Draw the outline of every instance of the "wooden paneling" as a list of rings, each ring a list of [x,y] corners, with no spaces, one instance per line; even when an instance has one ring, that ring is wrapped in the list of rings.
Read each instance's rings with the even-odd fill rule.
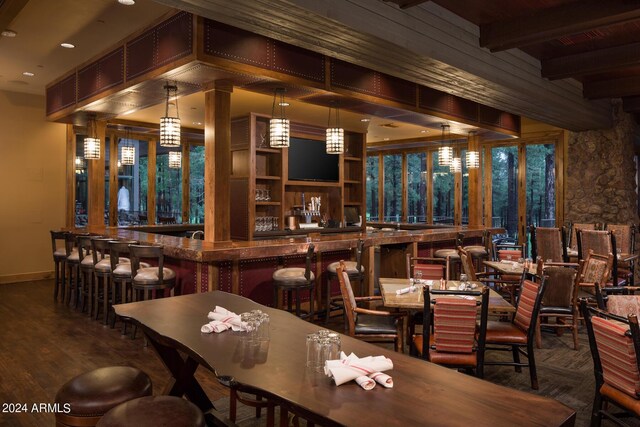
[[[492,227],[492,157],[492,147],[489,145],[485,145],[483,149],[484,153],[484,223],[486,227]]]
[[[215,101],[215,181],[214,187],[216,202],[214,241],[225,241],[230,240],[230,225],[231,221],[230,210],[231,196],[229,184],[231,172],[231,122],[230,113],[231,109],[230,98],[233,88],[232,84],[227,81],[216,82],[214,93]]]
[[[66,203],[65,212],[65,223],[66,227],[73,227],[75,224],[75,191],[76,187],[75,182],[75,171],[76,167],[75,163],[76,151],[76,136],[72,125],[66,125],[66,144],[65,155],[66,159],[65,188]]]
[[[249,226],[253,223],[250,219],[250,208],[248,204],[249,194],[249,182],[248,178],[232,178],[230,181],[230,190],[233,195],[233,202],[230,207],[230,213],[233,220],[230,224],[230,238],[237,240],[250,240],[250,233]]]
[[[110,166],[109,173],[109,226],[118,226],[118,193],[119,189],[118,182],[118,159],[119,155],[118,144],[118,137],[113,132],[110,136],[109,146],[110,144],[110,157],[109,162]]]
[[[82,101],[110,88],[118,85],[124,83],[124,47],[119,47],[96,61],[79,70],[77,74],[77,93],[78,101]]]
[[[95,160],[86,160],[88,167],[88,224],[91,226],[104,225],[105,199],[105,177],[106,129],[106,122],[102,121],[98,121],[91,125],[95,125],[95,135],[100,141],[100,158]],[[91,135],[93,131],[88,130],[88,134]]]
[[[518,144],[518,182],[517,186],[518,190],[518,244],[525,244],[527,235],[526,230],[526,185],[526,144]]]
[[[148,224],[156,224],[156,163],[157,141],[151,138],[148,142],[148,166],[147,173],[148,177],[147,198],[147,210]]]
[[[425,156],[426,166],[426,206],[427,206],[426,213],[426,220],[428,224],[433,224],[433,151],[428,151]]]
[[[76,103],[76,73],[74,73],[54,84],[46,88],[46,114],[50,115],[73,105]]]
[[[215,96],[213,91],[207,91],[205,94],[205,107],[204,105],[205,117],[204,121],[205,129],[205,148],[204,171],[204,203],[205,207],[204,212],[204,232],[206,241],[213,242],[215,238],[215,229],[216,225],[215,220],[216,204],[215,183],[215,120]]]

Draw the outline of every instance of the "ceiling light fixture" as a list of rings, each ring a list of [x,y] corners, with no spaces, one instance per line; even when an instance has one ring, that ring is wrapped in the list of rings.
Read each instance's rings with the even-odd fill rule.
[[[468,148],[466,152],[466,165],[468,169],[478,169],[480,165],[480,156],[478,151],[472,150],[469,148],[472,146],[471,142],[473,141],[477,143],[473,144],[474,148],[478,148],[477,140],[478,136],[476,131],[470,131],[468,134]]]
[[[335,101],[331,101],[329,109],[328,123],[326,131],[326,152],[329,154],[342,154],[344,151],[344,129],[340,127],[339,113],[339,109]],[[331,113],[332,109],[335,109],[335,126],[331,128]]]
[[[135,0],[118,0],[119,3],[128,6],[130,6],[135,4]]]
[[[453,156],[453,147],[446,145],[449,139],[449,134],[450,126],[447,124],[442,124],[442,139],[441,144],[438,150],[438,166],[450,166]]]
[[[67,49],[71,49],[75,48],[75,45],[71,43],[63,42],[65,43],[61,43],[60,46]]]
[[[273,148],[284,148],[289,147],[290,133],[290,122],[285,116],[284,94],[286,90],[283,88],[276,88],[274,91],[274,95],[272,107],[272,117],[269,122],[270,146]],[[280,108],[279,114],[276,118],[276,103]]]
[[[169,154],[168,164],[169,168],[174,169],[180,169],[181,167],[181,157],[182,153],[179,151],[170,151]]]
[[[22,74],[25,76],[29,77],[33,77],[35,74],[31,72],[23,72]]]
[[[369,122],[372,120],[369,118],[361,118],[360,121],[363,122]]]
[[[135,155],[136,151],[131,139],[131,136],[129,128],[126,128],[125,131],[124,144],[121,148],[121,161],[122,165],[131,166],[135,164]]]
[[[13,38],[17,36],[17,32],[14,31],[9,29],[6,29],[1,32],[1,34],[4,38],[5,37]]]
[[[167,147],[180,147],[181,138],[180,122],[177,95],[177,85],[171,85],[167,84],[163,87],[166,91],[166,101],[165,116],[160,119],[160,146]],[[170,97],[170,92],[174,91],[174,97],[175,117],[169,115]]]
[[[84,158],[92,160],[100,159],[101,142],[96,133],[96,128],[95,115],[90,115],[87,125],[87,137],[84,138]]]
[[[450,168],[450,172],[453,173],[460,173],[462,169],[462,165],[461,158],[459,157],[454,157],[451,159]]]

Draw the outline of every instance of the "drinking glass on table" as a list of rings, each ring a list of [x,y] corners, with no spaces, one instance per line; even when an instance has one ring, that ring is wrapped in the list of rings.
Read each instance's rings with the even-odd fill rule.
[[[422,271],[419,269],[415,270],[414,271],[414,281],[416,284],[421,282],[423,275]]]
[[[463,273],[461,274],[460,275],[460,281],[463,289],[467,289],[469,286],[468,279],[468,275]]]

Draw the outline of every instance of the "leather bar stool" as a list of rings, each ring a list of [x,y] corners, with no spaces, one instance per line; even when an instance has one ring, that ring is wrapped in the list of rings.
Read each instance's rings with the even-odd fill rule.
[[[55,403],[64,408],[68,405],[69,413],[57,412],[55,416],[57,427],[80,427],[95,426],[102,416],[113,408],[129,400],[152,395],[152,382],[147,374],[136,368],[125,366],[114,366],[100,368],[78,375],[63,385],[58,391],[55,397]]]
[[[131,260],[132,290],[132,301],[138,301],[139,294],[143,294],[143,299],[146,300],[152,297],[151,292],[155,290],[155,297],[163,296],[164,289],[174,289],[176,282],[176,274],[174,270],[164,266],[163,246],[133,245],[129,245]],[[140,259],[155,260],[156,266],[146,266]]]
[[[78,297],[79,281],[80,263],[81,261],[79,252],[77,246],[77,239],[79,235],[68,233],[65,238],[65,248],[67,257],[66,260],[66,265],[69,273],[68,290],[63,301],[67,304],[71,303],[72,292],[76,301]]]
[[[358,281],[358,290],[357,295],[362,297],[362,290],[364,279],[364,268],[362,265],[362,255],[364,244],[364,242],[361,238],[358,242],[356,249],[356,261],[344,261],[347,273],[351,282]],[[327,267],[326,273],[327,277],[327,286],[325,298],[326,312],[325,322],[328,322],[332,309],[343,309],[342,303],[339,305],[334,303],[334,298],[331,297],[331,284],[332,280],[338,280],[337,272],[340,262],[338,261],[330,264]],[[335,299],[336,300],[342,301],[342,296],[338,295]]]
[[[452,280],[456,280],[459,278],[461,263],[460,257],[456,248],[463,245],[462,241],[464,236],[462,233],[458,233],[456,237],[456,244],[455,248],[451,249],[440,249],[433,252],[433,258],[441,258],[446,259],[448,256],[449,258],[451,277]]]
[[[313,256],[314,248],[314,244],[309,244],[306,256],[306,268],[290,267],[282,268],[275,271],[272,276],[274,288],[274,294],[273,301],[274,307],[278,307],[279,294],[286,291],[287,295],[288,311],[292,313],[292,296],[295,291],[296,305],[295,312],[298,317],[307,319],[313,322],[314,310],[314,294],[315,276],[311,269],[311,260]],[[301,300],[300,291],[308,289],[310,306],[309,313],[302,315],[300,306]]]
[[[111,270],[111,278],[114,295],[114,303],[126,303],[132,301],[132,290],[131,286],[132,280],[131,262],[130,258],[124,256],[130,254],[129,245],[136,245],[140,242],[133,240],[109,241],[109,246]],[[140,265],[143,268],[151,267],[148,263],[141,262]],[[116,320],[116,316],[114,312],[112,326],[114,326]],[[123,335],[126,334],[126,321],[123,330]]]
[[[491,231],[487,230],[483,230],[482,245],[467,245],[462,248],[470,255],[473,262],[475,266],[477,272],[485,271],[483,262],[488,261],[491,257],[490,251],[491,245]]]
[[[51,230],[50,232],[51,236],[52,250],[55,271],[54,280],[54,300],[57,300],[59,291],[60,289],[62,292],[62,299],[64,302],[64,291],[66,280],[65,281],[66,273],[66,259],[67,257],[65,240],[68,233],[65,231],[55,231]]]
[[[92,294],[91,290],[93,286],[94,268],[93,264],[92,245],[91,241],[93,237],[87,236],[77,236],[80,264],[79,269],[80,273],[79,288],[78,296],[82,299],[81,310],[83,313],[88,299],[89,301],[89,316],[91,316],[92,310],[92,302],[91,300]]]
[[[97,427],[151,427],[164,426],[205,427],[204,415],[196,405],[180,397],[162,395],[137,398],[123,403],[110,410],[97,422]]]
[[[96,238],[92,240],[92,250],[95,280],[93,290],[93,296],[95,311],[95,319],[98,320],[101,306],[103,310],[103,323],[108,325],[108,320],[112,285],[111,282],[111,265],[109,251],[109,243],[114,239],[108,238]]]

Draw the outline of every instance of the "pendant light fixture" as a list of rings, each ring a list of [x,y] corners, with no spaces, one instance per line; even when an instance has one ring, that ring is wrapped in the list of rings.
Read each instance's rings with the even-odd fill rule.
[[[180,169],[181,167],[181,157],[182,153],[179,151],[170,151],[169,154],[168,164],[169,168],[176,169]]]
[[[326,152],[329,154],[342,154],[344,151],[344,129],[339,127],[339,109],[334,101],[332,101],[329,108],[329,112],[328,123],[326,131]],[[335,109],[335,127],[331,127],[331,115],[332,109]]]
[[[271,148],[285,148],[289,147],[290,133],[290,123],[285,114],[285,107],[288,105],[285,101],[284,97],[285,89],[283,88],[276,88],[274,91],[274,95],[272,109],[272,117],[269,123],[269,138]],[[276,117],[276,103],[279,108],[279,113]]]
[[[135,148],[131,141],[131,137],[129,128],[125,128],[125,133],[124,144],[121,148],[121,161],[122,165],[131,166],[135,164]]]
[[[451,159],[450,168],[450,172],[453,173],[460,173],[462,169],[461,158],[459,157],[454,157]]]
[[[88,136],[84,138],[84,158],[91,160],[100,159],[101,143],[100,139],[97,138],[96,129],[95,115],[90,115],[87,125],[87,134]]]
[[[466,152],[466,165],[468,169],[478,169],[480,165],[480,160],[479,151],[473,150],[470,149],[472,141],[477,142],[478,135],[476,131],[470,131],[468,135],[468,148]],[[472,145],[475,148],[479,147],[477,143]]]
[[[180,123],[177,95],[177,86],[168,84],[163,87],[166,91],[166,101],[165,116],[160,119],[160,146],[167,147],[179,147],[181,135],[180,127],[181,121]],[[175,116],[169,116],[170,96],[172,91],[174,94],[174,100],[173,104],[175,108]]]
[[[449,134],[450,126],[447,124],[442,124],[442,139],[441,144],[438,150],[438,166],[450,166],[453,156],[453,148],[447,144],[449,143]]]

